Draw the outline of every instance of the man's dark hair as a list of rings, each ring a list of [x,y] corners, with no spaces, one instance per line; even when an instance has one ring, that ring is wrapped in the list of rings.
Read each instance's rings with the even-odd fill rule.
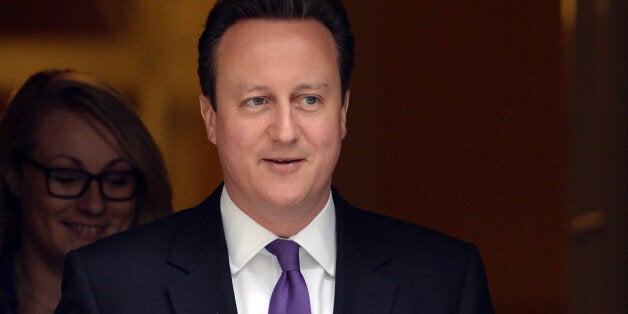
[[[208,97],[212,105],[216,110],[216,59],[215,55],[219,41],[228,28],[241,20],[252,19],[281,20],[314,20],[323,24],[331,33],[337,46],[339,70],[341,81],[341,90],[343,98],[348,88],[353,65],[354,47],[354,39],[350,29],[350,24],[344,7],[340,0],[218,0],[207,18],[204,30],[200,37],[198,46],[199,54],[198,74],[203,94]]]

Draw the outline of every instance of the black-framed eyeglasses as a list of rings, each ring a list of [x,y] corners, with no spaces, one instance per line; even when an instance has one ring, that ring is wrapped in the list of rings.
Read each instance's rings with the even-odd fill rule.
[[[93,180],[97,181],[101,195],[105,200],[114,201],[124,201],[129,200],[135,197],[138,189],[141,178],[141,172],[136,170],[120,171],[109,171],[94,175],[83,170],[59,167],[47,167],[29,158],[25,157],[22,159],[29,164],[40,170],[45,174],[47,187],[47,192],[52,196],[64,199],[73,199],[81,197],[87,190],[90,184]]]

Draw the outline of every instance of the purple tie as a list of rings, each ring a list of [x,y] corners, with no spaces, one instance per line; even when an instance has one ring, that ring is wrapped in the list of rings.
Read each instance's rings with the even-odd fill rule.
[[[309,296],[306,283],[300,271],[299,262],[299,245],[291,240],[276,239],[265,247],[271,253],[276,256],[282,269],[282,273],[273,291],[270,301],[269,314],[311,314]]]

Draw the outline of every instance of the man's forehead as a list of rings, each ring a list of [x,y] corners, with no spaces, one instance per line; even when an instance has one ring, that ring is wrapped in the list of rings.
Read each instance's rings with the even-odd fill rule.
[[[227,44],[242,44],[246,45],[248,40],[253,39],[258,39],[259,34],[265,30],[271,28],[273,29],[273,35],[281,34],[279,37],[296,35],[303,36],[311,35],[312,32],[321,31],[329,36],[329,39],[333,42],[333,36],[327,27],[317,20],[311,19],[267,19],[258,18],[254,19],[247,19],[241,20],[228,27],[221,37],[217,46],[218,51]]]

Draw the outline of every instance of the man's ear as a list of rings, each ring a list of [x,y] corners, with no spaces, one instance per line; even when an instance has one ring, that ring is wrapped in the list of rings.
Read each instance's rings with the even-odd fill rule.
[[[350,94],[350,90],[346,90],[344,100],[341,110],[341,125],[342,139],[344,139],[346,135],[347,131],[347,115],[349,104]]]
[[[201,113],[204,121],[207,135],[207,137],[215,146],[216,144],[215,126],[216,120],[216,114],[213,108],[211,103],[207,97],[202,94],[198,96],[199,98]]]

